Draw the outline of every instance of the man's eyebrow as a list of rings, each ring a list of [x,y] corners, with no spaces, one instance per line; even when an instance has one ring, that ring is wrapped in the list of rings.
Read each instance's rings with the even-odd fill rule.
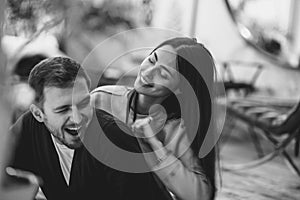
[[[64,105],[57,107],[52,110],[57,111],[65,109],[70,107],[72,105]],[[86,101],[91,99],[90,95],[86,96],[85,98],[78,103],[80,104]]]
[[[70,107],[70,105],[64,105],[57,107],[52,110],[57,111],[65,109]]]

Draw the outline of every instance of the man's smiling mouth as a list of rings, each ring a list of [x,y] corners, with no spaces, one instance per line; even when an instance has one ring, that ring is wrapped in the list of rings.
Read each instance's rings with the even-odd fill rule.
[[[81,126],[71,127],[67,127],[63,129],[68,133],[73,136],[77,136],[79,133],[81,128],[82,128],[82,124]]]

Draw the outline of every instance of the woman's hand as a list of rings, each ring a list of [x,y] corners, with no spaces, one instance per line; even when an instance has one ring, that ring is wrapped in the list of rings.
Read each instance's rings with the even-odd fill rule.
[[[134,133],[137,137],[148,139],[155,137],[155,134],[150,124],[153,119],[151,118],[153,117],[147,117],[143,119],[140,119],[136,120],[134,124],[131,126]],[[137,135],[138,134],[140,135]]]
[[[149,116],[149,117],[142,119],[136,120],[134,124],[132,126],[133,133],[138,137],[144,139],[142,140],[150,144],[154,151],[163,147],[162,143],[157,139],[156,135],[157,133],[153,131],[152,126],[151,128],[152,117]]]

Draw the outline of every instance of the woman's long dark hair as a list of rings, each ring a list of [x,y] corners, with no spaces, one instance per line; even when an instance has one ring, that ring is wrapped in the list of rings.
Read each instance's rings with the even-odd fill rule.
[[[214,62],[210,53],[203,45],[196,42],[196,40],[189,38],[182,38],[179,37],[171,39],[165,41],[156,47],[152,52],[153,52],[163,46],[168,45],[172,46],[176,51],[177,55],[176,57],[177,69],[180,74],[180,82],[179,87],[181,94],[175,94],[173,93],[164,100],[161,105],[164,106],[168,116],[168,120],[183,118],[188,135],[192,142],[191,144],[191,148],[196,155],[199,155],[201,147],[207,134],[209,134],[208,130],[210,126],[212,115],[212,103],[213,93],[212,93],[214,74]],[[216,152],[214,147],[210,152],[201,159],[201,164],[209,180],[212,185],[213,191],[211,199],[214,199],[216,190],[216,183],[215,179],[216,169],[215,165],[216,157]],[[189,93],[188,91],[190,87],[194,91],[195,101],[192,100],[190,91]],[[186,83],[190,84],[188,87]]]
[[[154,51],[162,46],[169,45],[175,49],[177,54],[177,68],[182,78],[188,81],[194,92],[197,99],[197,103],[191,102],[190,93],[186,93],[188,89],[181,79],[179,89],[180,87],[181,94],[177,95],[173,94],[166,98],[162,103],[168,114],[168,118],[176,118],[183,117],[188,134],[192,140],[191,148],[197,156],[199,155],[201,147],[207,134],[211,120],[212,114],[212,103],[213,93],[212,93],[214,73],[214,62],[210,53],[203,45],[196,42],[196,40],[189,38],[173,38],[162,43],[153,50]],[[202,165],[213,187],[213,194],[211,199],[214,199],[216,189],[215,182],[216,166],[215,168],[216,154],[214,147],[206,156],[201,159]],[[197,115],[195,106],[199,105],[199,124],[193,120],[193,115]],[[197,132],[194,136],[192,133],[194,128],[196,128]],[[179,101],[181,105],[178,105]]]

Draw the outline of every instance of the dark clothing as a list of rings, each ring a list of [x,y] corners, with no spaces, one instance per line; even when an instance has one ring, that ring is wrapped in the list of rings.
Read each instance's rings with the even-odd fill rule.
[[[16,168],[32,172],[41,177],[43,181],[42,190],[48,200],[69,199],[106,199],[111,200],[158,199],[169,199],[169,197],[163,195],[157,185],[151,173],[132,173],[122,172],[111,168],[105,165],[94,158],[84,145],[75,150],[71,169],[69,187],[66,182],[60,167],[59,158],[49,132],[44,123],[37,122],[30,112],[26,112],[17,122],[12,129],[12,132],[18,136],[18,140],[14,157],[12,161],[12,166]],[[113,117],[109,114],[101,110],[96,110],[96,114],[101,127],[105,132],[109,133],[113,131],[112,135],[124,135],[118,127]],[[120,137],[121,142],[125,147],[135,152],[141,152],[137,142],[133,137],[129,136]],[[109,156],[109,148],[105,153]],[[118,138],[114,137],[115,140],[119,140]]]

